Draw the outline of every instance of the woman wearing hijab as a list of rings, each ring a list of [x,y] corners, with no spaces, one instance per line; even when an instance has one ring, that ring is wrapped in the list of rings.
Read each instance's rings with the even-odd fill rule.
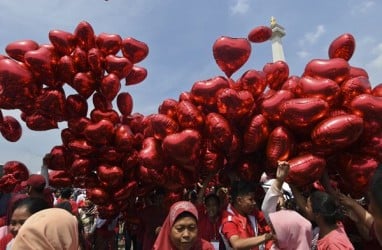
[[[13,250],[32,250],[36,249],[55,250],[79,250],[78,229],[76,218],[64,209],[56,208],[50,208],[39,211],[28,218],[19,231],[12,247]]]
[[[198,215],[196,207],[190,202],[186,201],[181,201],[173,204],[170,209],[169,213],[166,218],[152,249],[157,250],[214,250],[213,246],[209,242],[202,239],[198,236],[198,229],[197,227]]]

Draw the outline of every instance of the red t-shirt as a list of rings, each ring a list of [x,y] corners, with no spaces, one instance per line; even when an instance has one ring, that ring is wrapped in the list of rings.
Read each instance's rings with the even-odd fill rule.
[[[219,229],[221,225],[221,217],[219,216],[216,222],[211,222],[211,221],[206,213],[205,209],[199,210],[198,208],[198,228],[200,237],[205,240],[210,241],[219,241],[221,236],[220,237]]]

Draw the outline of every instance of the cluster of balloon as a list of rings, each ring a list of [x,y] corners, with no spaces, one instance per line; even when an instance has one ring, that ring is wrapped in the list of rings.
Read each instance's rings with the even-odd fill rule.
[[[21,136],[21,126],[16,118],[9,116],[2,116],[1,110],[10,109],[17,109],[21,111],[21,118],[30,130],[41,131],[58,128],[58,122],[67,122],[67,127],[62,130],[62,145],[53,147],[48,165],[51,185],[56,187],[69,186],[78,186],[91,188],[89,194],[93,201],[100,205],[105,216],[114,213],[116,209],[137,185],[133,178],[128,178],[134,170],[134,155],[130,156],[133,148],[141,144],[139,137],[135,138],[129,124],[134,122],[136,118],[132,116],[133,100],[129,92],[121,92],[121,80],[126,86],[142,82],[147,77],[147,70],[137,64],[148,55],[149,49],[145,43],[130,37],[122,39],[120,35],[103,33],[96,35],[92,26],[87,22],[83,21],[78,24],[73,33],[60,30],[50,30],[49,35],[50,44],[39,45],[36,41],[28,40],[12,42],[6,46],[6,55],[0,55],[0,132],[7,141],[16,142]],[[0,181],[8,185],[24,180],[9,172]],[[88,100],[91,96],[95,108],[88,112]],[[67,95],[64,90],[65,84],[72,88],[71,94]],[[114,110],[112,104],[115,99],[119,111]]]
[[[226,185],[232,175],[247,180],[258,181],[263,172],[274,176],[278,160],[288,160],[292,166],[287,180],[299,187],[309,187],[317,181],[326,169],[342,190],[355,196],[364,196],[368,181],[382,158],[382,121],[379,115],[382,111],[382,84],[372,88],[365,70],[348,64],[355,50],[355,38],[350,34],[342,34],[329,45],[329,59],[311,59],[301,76],[290,75],[287,62],[280,61],[265,64],[261,70],[249,69],[236,80],[230,77],[247,62],[251,52],[251,43],[260,43],[269,40],[273,31],[267,26],[255,27],[246,38],[219,37],[213,45],[213,55],[218,66],[226,74],[195,82],[190,91],[181,93],[178,100],[165,99],[158,108],[158,113],[145,116],[138,113],[132,114],[132,98],[128,92],[120,92],[122,78],[127,85],[139,83],[146,78],[146,69],[135,65],[148,55],[148,45],[132,38],[122,39],[119,35],[101,34],[96,36],[90,24],[81,21],[73,33],[55,30],[48,33],[52,45],[39,45],[32,41],[15,42],[7,46],[6,50],[9,57],[3,56],[0,62],[0,109],[21,109],[22,118],[31,130],[44,130],[57,127],[57,122],[67,121],[68,127],[61,131],[62,144],[53,147],[49,154],[50,184],[55,187],[72,186],[86,188],[88,196],[99,208],[101,217],[111,217],[127,208],[129,198],[146,194],[159,186],[167,189],[166,204],[170,204],[181,198],[184,188],[192,187],[207,175],[214,177],[210,183]],[[21,136],[20,126],[14,118],[1,116],[0,124],[1,132],[7,140],[16,141]],[[65,82],[78,92],[66,97],[62,87]],[[94,108],[88,117],[87,99],[92,96]],[[119,112],[113,109],[112,102],[115,98]],[[116,55],[121,50],[122,56]]]

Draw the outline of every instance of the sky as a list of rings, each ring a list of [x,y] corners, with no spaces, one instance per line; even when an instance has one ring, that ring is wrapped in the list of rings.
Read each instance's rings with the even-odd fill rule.
[[[296,0],[292,1],[278,0],[269,1],[261,0],[108,0],[0,0],[0,54],[6,54],[5,49],[9,43],[20,40],[31,39],[40,44],[50,43],[48,37],[49,31],[54,30],[74,31],[79,22],[86,21],[92,25],[96,35],[101,33],[118,34],[123,38],[132,37],[146,43],[149,48],[149,56],[138,64],[148,70],[148,77],[139,84],[132,86],[122,86],[121,91],[127,91],[134,97],[134,111],[145,115],[156,113],[160,104],[166,99],[178,99],[180,93],[190,90],[194,82],[225,74],[217,66],[213,56],[212,47],[218,37],[225,36],[244,39],[252,29],[261,25],[270,26],[270,19],[273,15],[279,24],[285,28],[286,34],[282,41],[286,60],[290,70],[290,75],[301,75],[307,63],[314,59],[327,59],[329,45],[335,38],[344,33],[350,33],[355,37],[356,43],[355,53],[350,61],[350,65],[364,68],[368,73],[373,86],[382,82],[382,34],[380,26],[382,22],[382,1],[376,0],[328,0],[316,1]],[[23,134],[18,142],[8,142],[0,136],[0,164],[13,160],[21,161],[29,168],[31,173],[39,171],[43,156],[50,151],[53,146],[61,144],[60,131],[66,127],[66,122],[60,123],[58,129],[39,132],[29,130],[21,120],[17,110],[2,110],[3,114],[15,116],[23,125]],[[271,42],[253,44],[250,59],[232,77],[235,81],[246,71],[250,69],[261,70],[265,64],[272,61]]]

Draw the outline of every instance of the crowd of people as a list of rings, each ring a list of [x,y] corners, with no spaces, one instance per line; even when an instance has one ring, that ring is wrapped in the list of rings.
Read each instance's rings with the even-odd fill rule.
[[[332,187],[326,172],[320,180],[323,190],[303,190],[285,182],[289,169],[289,162],[279,162],[275,178],[271,180],[272,185],[268,186],[236,179],[227,187],[208,186],[209,176],[193,188],[185,189],[183,200],[168,206],[165,201],[166,189],[158,187],[144,197],[132,197],[128,205],[128,209],[112,218],[100,218],[97,211],[97,206],[88,199],[85,190],[69,188],[53,190],[49,187],[43,175],[33,174],[12,194],[1,193],[0,202],[0,250],[19,249],[87,249],[181,250],[254,249],[258,250],[273,249],[382,249],[382,164],[377,170],[370,182],[368,195],[362,200],[356,200]],[[291,188],[286,191],[285,185]],[[260,186],[262,192],[257,191]]]

